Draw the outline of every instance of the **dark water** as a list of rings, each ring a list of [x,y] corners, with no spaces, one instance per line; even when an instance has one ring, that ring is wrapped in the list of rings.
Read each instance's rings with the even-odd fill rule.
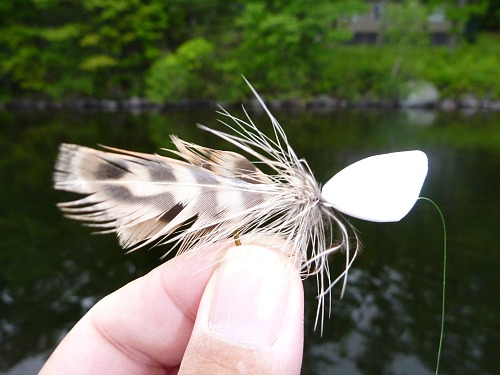
[[[169,133],[209,147],[225,148],[224,144],[193,126],[198,122],[217,127],[214,111],[183,111],[134,115],[125,113],[14,113],[0,112],[0,374],[34,374],[67,331],[100,298],[158,265],[163,250],[156,249],[124,255],[113,236],[95,236],[75,222],[64,219],[54,204],[69,197],[51,189],[51,173],[59,142],[71,142],[92,146],[99,143],[146,152],[158,151],[159,147],[170,147]],[[498,293],[500,281],[499,222],[500,114],[463,114],[343,111],[331,114],[277,114],[298,154],[307,158],[318,180],[325,181],[344,166],[371,154],[416,148],[422,149],[429,156],[430,170],[422,194],[435,200],[444,212],[448,228],[448,266],[446,320],[442,366],[442,374],[497,374],[500,342],[500,300]],[[439,336],[442,271],[442,230],[437,212],[427,202],[418,202],[409,216],[399,223],[381,224],[352,220],[361,233],[365,250],[353,267],[345,298],[334,300],[332,318],[326,321],[323,336],[313,330],[316,303],[314,279],[306,281],[307,307],[306,335],[303,374],[430,374],[434,372]]]

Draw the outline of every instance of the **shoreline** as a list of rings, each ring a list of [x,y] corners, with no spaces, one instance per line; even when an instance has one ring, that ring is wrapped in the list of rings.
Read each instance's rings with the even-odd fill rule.
[[[188,99],[175,102],[156,103],[140,97],[133,97],[125,100],[119,100],[84,98],[65,101],[59,101],[24,99],[13,100],[6,102],[0,102],[0,110],[25,111],[38,111],[65,110],[79,112],[93,111],[112,112],[124,111],[135,112],[156,112],[171,109],[208,109],[220,107],[231,108],[243,105],[249,108],[261,107],[253,98],[242,102],[219,102],[211,100],[194,100]],[[346,109],[414,109],[437,110],[447,112],[452,112],[457,110],[478,111],[500,111],[500,99],[481,99],[471,96],[461,99],[444,98],[431,103],[416,105],[403,105],[396,100],[382,99],[361,99],[357,101],[352,101],[337,98],[322,94],[310,99],[271,100],[266,102],[270,109],[280,111],[292,111],[329,112]]]

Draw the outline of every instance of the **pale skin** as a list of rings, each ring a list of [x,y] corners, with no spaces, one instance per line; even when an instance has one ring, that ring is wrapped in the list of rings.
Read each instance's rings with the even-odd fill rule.
[[[40,374],[223,374],[300,374],[303,344],[303,289],[299,273],[285,252],[259,245],[247,245],[237,246],[233,244],[218,244],[196,252],[196,256],[185,253],[156,268],[148,274],[132,282],[101,300],[74,326],[47,361]]]

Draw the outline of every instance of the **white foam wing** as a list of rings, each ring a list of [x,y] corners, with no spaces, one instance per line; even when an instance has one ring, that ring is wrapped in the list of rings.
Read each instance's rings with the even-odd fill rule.
[[[391,222],[401,220],[411,209],[417,200],[428,170],[428,163],[427,156],[421,150],[408,151],[391,153],[373,156],[359,161],[343,169],[328,181],[322,189],[322,197],[329,202],[339,211],[352,217],[375,222]]]

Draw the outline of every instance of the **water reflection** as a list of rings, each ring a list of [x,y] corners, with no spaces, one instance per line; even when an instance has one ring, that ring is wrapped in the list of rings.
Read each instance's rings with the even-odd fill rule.
[[[225,144],[193,126],[198,122],[215,126],[217,116],[212,112],[181,112],[133,115],[122,113],[73,114],[69,113],[21,113],[1,112],[0,163],[1,193],[0,214],[0,374],[36,373],[43,360],[75,322],[100,298],[158,265],[164,250],[159,249],[124,255],[113,236],[91,236],[90,230],[61,217],[54,204],[69,197],[51,189],[51,171],[59,142],[72,142],[93,146],[99,143],[146,152],[158,151],[159,147],[169,147],[168,134],[176,134],[185,139],[213,147],[228,148]],[[419,148],[427,151],[431,166],[423,193],[439,203],[447,217],[449,233],[449,270],[445,341],[442,363],[444,374],[495,374],[497,368],[494,352],[500,343],[500,305],[493,292],[499,281],[498,224],[500,152],[499,115],[486,114],[465,118],[457,114],[437,114],[432,126],[414,126],[413,118],[402,112],[386,113],[379,111],[345,111],[340,113],[279,115],[298,154],[307,158],[319,181],[325,181],[344,166],[374,153]],[[316,305],[314,280],[306,281],[307,312],[304,374],[427,374],[433,372],[439,336],[442,261],[440,224],[437,213],[422,201],[401,223],[375,224],[352,220],[361,232],[365,250],[353,269],[345,298],[333,301],[332,319],[326,321],[323,336],[312,330]]]
[[[352,273],[351,286],[352,300],[349,304],[348,318],[352,327],[339,341],[328,340],[310,347],[309,351],[312,361],[313,372],[319,374],[339,374],[394,373],[401,374],[410,369],[412,374],[429,374],[433,373],[418,355],[412,343],[416,340],[411,329],[412,323],[411,314],[400,301],[406,289],[401,285],[405,278],[398,271],[385,267],[381,279],[375,279],[369,275],[358,270]],[[367,289],[373,289],[367,293],[362,292]],[[373,288],[365,288],[369,283]]]

